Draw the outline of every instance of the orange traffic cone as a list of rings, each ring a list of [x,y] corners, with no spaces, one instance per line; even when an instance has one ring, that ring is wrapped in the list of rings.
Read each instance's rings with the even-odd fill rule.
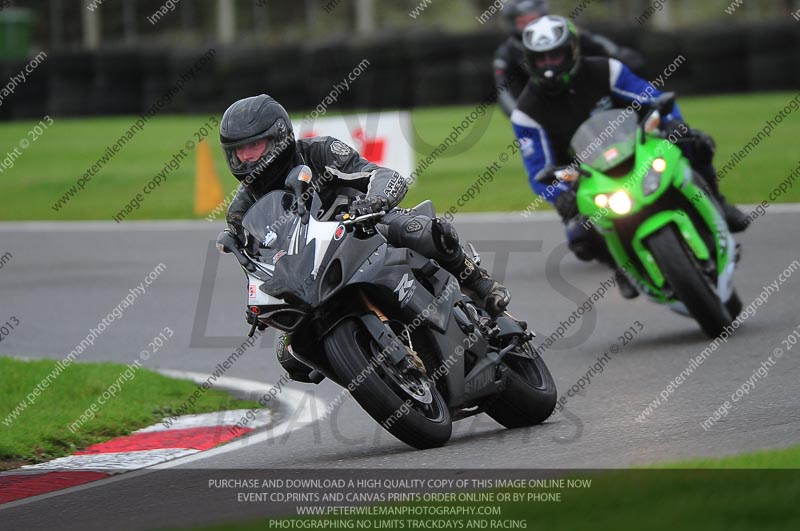
[[[195,190],[194,211],[196,216],[207,214],[215,210],[223,201],[223,192],[219,177],[216,172],[214,167],[210,148],[207,142],[201,141],[198,146],[196,158],[195,183]]]

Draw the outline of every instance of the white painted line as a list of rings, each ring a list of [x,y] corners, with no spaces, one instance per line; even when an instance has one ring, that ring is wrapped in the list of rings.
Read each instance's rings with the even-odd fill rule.
[[[287,388],[283,388],[277,400],[290,407],[290,413],[286,416],[293,421],[279,424],[274,427],[257,431],[211,450],[200,452],[157,465],[112,476],[108,478],[0,505],[0,511],[62,495],[102,486],[115,482],[148,474],[156,470],[172,468],[203,457],[221,454],[241,448],[247,445],[266,441],[305,427],[318,420],[318,415],[326,409],[326,404],[311,394]],[[265,394],[275,386],[271,384],[238,378],[222,376],[217,380],[219,388],[224,388],[244,393],[254,393]],[[189,379],[198,383],[206,381],[208,374],[168,370],[158,370],[162,374]]]
[[[144,450],[126,452],[115,452],[92,454],[73,455],[55,459],[44,463],[22,466],[22,470],[38,470],[113,471],[119,472],[146,468],[163,462],[198,453],[200,450],[183,448],[164,448],[160,449]]]
[[[174,421],[165,426],[163,422],[138,430],[132,433],[145,433],[165,431],[176,429],[183,429],[204,427],[227,426],[233,426],[243,418],[250,410],[241,409],[191,415],[184,415],[179,417]],[[264,409],[252,413],[256,418],[249,422],[247,428],[258,429],[268,426],[272,420],[271,410]]]
[[[217,220],[210,222],[202,220],[167,220],[133,221],[118,224],[112,221],[24,221],[0,222],[0,232],[113,232],[184,231],[212,231],[224,229],[224,220]],[[530,212],[526,218],[521,212],[496,212],[455,214],[453,221],[457,223],[524,223],[559,220],[558,216],[554,211]],[[800,213],[800,203],[776,203],[769,206],[767,214],[793,214]],[[738,204],[741,209],[751,211],[759,205],[753,204]]]
[[[250,445],[268,441],[305,427],[321,420],[320,416],[327,408],[327,404],[312,394],[284,387],[278,395],[277,401],[291,406],[291,413],[287,415],[291,422],[284,422],[272,428],[256,431],[232,441],[224,445],[194,455],[155,465],[149,469],[169,469],[199,460],[241,449]],[[261,396],[267,394],[275,386],[232,377],[220,377],[217,381],[221,387]],[[170,376],[191,379],[197,383],[206,381],[208,375],[197,373],[164,370],[160,373]]]

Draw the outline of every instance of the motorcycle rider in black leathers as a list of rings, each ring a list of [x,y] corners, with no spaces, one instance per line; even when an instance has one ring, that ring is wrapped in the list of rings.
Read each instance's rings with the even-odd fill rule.
[[[354,217],[382,211],[388,212],[376,227],[392,246],[409,248],[436,261],[457,278],[466,293],[493,315],[501,314],[510,301],[510,293],[467,256],[452,225],[443,219],[427,217],[412,210],[396,208],[407,192],[406,180],[396,172],[369,162],[343,142],[327,136],[295,140],[290,119],[284,108],[271,97],[264,94],[236,101],[224,112],[220,125],[220,140],[229,169],[241,183],[226,215],[227,229],[243,246],[247,244],[242,224],[244,214],[262,195],[284,187],[284,180],[290,169],[300,164],[309,166],[314,174],[310,185],[318,191],[325,209],[341,194],[352,197],[348,212]],[[305,367],[287,352],[287,341],[280,340],[277,348],[279,361],[293,378],[304,381]],[[248,322],[252,324],[254,316],[247,313]]]
[[[550,4],[548,0],[511,0],[503,7],[502,14],[511,35],[495,51],[493,64],[495,84],[498,89],[498,102],[505,114],[510,116],[516,105],[517,100],[527,84],[530,74],[524,60],[524,49],[522,43],[522,31],[527,24],[550,13]],[[644,67],[644,58],[635,50],[617,45],[607,38],[582,28],[579,36],[582,53],[587,56],[600,56],[616,58],[637,73]]]
[[[535,192],[554,205],[565,225],[569,247],[579,259],[587,261],[597,259],[613,267],[613,261],[602,237],[579,216],[575,191],[563,183],[556,184],[555,171],[574,162],[569,149],[571,139],[579,127],[593,112],[628,107],[634,100],[641,105],[652,101],[663,94],[649,83],[633,74],[626,65],[613,58],[585,57],[581,52],[577,28],[566,18],[546,15],[528,25],[523,32],[526,59],[532,75],[511,116],[511,120],[531,186]],[[702,187],[716,200],[731,231],[740,233],[748,226],[745,214],[725,200],[721,193],[712,161],[716,146],[710,136],[685,124],[676,103],[671,113],[664,118],[665,127],[682,140],[679,147],[703,180]],[[625,275],[617,274],[620,290],[627,299],[639,295]]]

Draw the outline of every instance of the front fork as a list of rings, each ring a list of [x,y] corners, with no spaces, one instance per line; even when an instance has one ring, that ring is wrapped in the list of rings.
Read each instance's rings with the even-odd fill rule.
[[[404,327],[403,334],[408,344],[399,343],[404,347],[407,354],[404,361],[398,365],[404,372],[413,367],[417,369],[424,374],[426,374],[425,366],[421,359],[413,348],[411,340],[411,335],[407,327]],[[368,297],[360,288],[359,294],[366,308],[375,315],[386,328],[391,331],[389,323],[389,319]]]

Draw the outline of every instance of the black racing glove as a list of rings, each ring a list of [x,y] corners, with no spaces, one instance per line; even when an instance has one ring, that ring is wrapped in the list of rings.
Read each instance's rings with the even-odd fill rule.
[[[575,191],[571,190],[565,190],[556,197],[554,201],[554,206],[564,222],[567,222],[579,215],[577,204],[577,196]]]
[[[390,211],[389,202],[387,198],[380,196],[366,196],[366,197],[354,199],[350,204],[349,209],[349,213],[351,217],[357,217],[382,211],[386,212]]]
[[[693,139],[693,157],[698,165],[707,165],[712,163],[717,147],[713,138],[708,134],[697,129],[690,129],[690,134]]]
[[[239,247],[242,248],[245,246],[246,240],[246,235],[244,229],[241,225],[235,224],[228,222],[225,232],[228,232],[239,243]]]

